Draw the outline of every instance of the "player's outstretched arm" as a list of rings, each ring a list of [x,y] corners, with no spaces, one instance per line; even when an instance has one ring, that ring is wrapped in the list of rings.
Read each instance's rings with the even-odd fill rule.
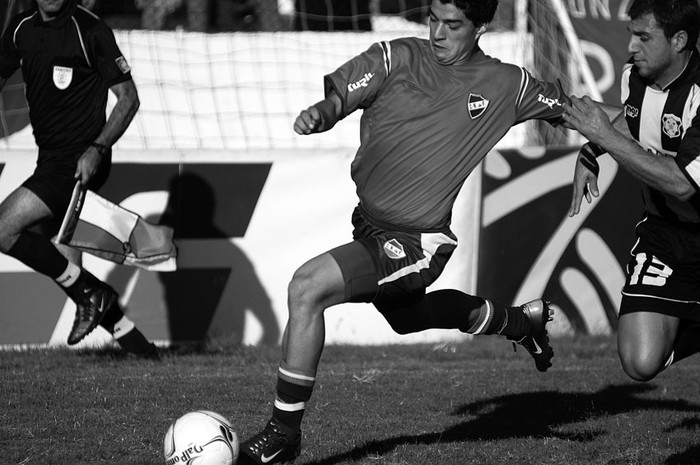
[[[302,135],[324,132],[330,129],[341,119],[342,103],[338,95],[333,91],[327,98],[304,110],[302,110],[295,120],[294,125],[295,132]]]

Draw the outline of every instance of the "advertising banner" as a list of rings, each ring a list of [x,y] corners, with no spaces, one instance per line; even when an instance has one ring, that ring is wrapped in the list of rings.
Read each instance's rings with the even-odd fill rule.
[[[627,30],[628,17],[626,13],[632,0],[563,0],[576,33],[581,42],[582,48],[605,103],[612,105],[620,105],[620,79],[622,67],[628,58],[627,45],[629,41],[629,34]]]

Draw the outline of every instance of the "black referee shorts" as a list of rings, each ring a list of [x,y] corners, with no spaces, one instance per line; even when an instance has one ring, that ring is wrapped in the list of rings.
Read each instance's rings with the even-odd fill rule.
[[[50,151],[40,150],[35,171],[22,185],[40,198],[51,210],[55,219],[62,220],[68,207],[74,187],[76,183],[75,174],[78,161],[84,150],[70,151]],[[111,154],[107,154],[108,158],[102,164],[89,183],[88,188],[94,191],[98,190],[106,181],[111,168]]]

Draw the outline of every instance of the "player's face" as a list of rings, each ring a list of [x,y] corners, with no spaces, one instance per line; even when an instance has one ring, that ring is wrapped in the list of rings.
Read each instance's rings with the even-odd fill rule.
[[[442,64],[447,65],[456,64],[466,61],[471,54],[475,50],[478,39],[484,31],[485,27],[476,28],[470,20],[466,18],[462,10],[450,3],[443,4],[438,0],[433,0],[429,15],[431,49],[437,61]]]
[[[57,16],[63,6],[68,0],[36,0],[39,11],[41,15],[44,20],[48,20],[52,19]]]
[[[672,66],[674,54],[670,42],[651,14],[646,14],[631,21],[628,26],[631,36],[628,46],[628,50],[639,73],[644,78],[650,80],[662,88],[676,77]]]

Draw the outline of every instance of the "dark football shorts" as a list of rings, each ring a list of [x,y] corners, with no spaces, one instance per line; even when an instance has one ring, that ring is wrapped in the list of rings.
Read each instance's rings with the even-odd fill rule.
[[[674,225],[656,217],[648,216],[637,225],[636,231],[638,239],[632,251],[632,257],[627,267],[627,279],[622,292],[623,298],[619,315],[642,311],[669,315],[683,319],[700,321],[700,227]]]
[[[457,245],[457,239],[451,231],[435,232],[408,232],[383,229],[375,224],[369,222],[358,206],[353,213],[352,220],[354,241],[329,251],[341,269],[345,285],[345,297],[347,302],[369,302],[380,305],[400,302],[404,299],[424,295],[426,287],[434,282],[441,273]]]
[[[70,202],[74,187],[77,181],[74,176],[78,160],[84,151],[82,150],[68,152],[39,150],[37,165],[34,172],[22,185],[38,196],[51,210],[55,219],[60,222],[63,218]],[[88,185],[89,189],[96,191],[106,182],[111,166],[111,153],[107,162],[103,163]]]

